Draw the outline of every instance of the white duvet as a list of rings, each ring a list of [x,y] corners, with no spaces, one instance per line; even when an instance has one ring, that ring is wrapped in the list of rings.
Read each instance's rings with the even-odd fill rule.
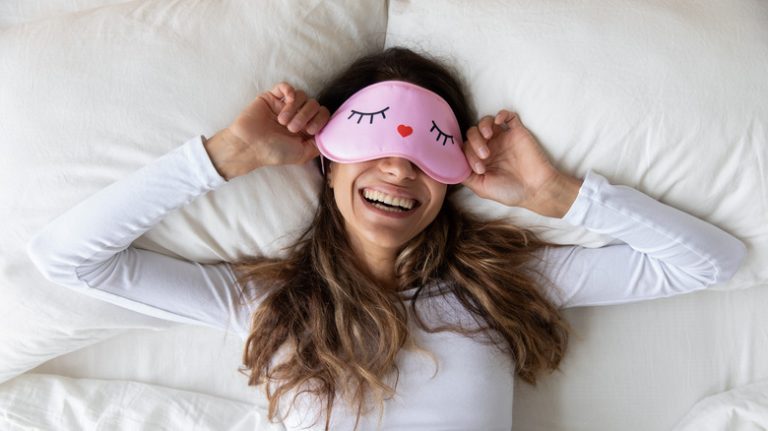
[[[746,385],[706,398],[693,407],[690,411],[675,428],[674,431],[718,431],[722,430],[735,431],[762,431],[768,429],[768,378],[751,384]]]
[[[87,379],[74,379],[55,375],[37,374],[25,374],[0,387],[0,429],[5,431],[26,430],[145,430],[228,431],[279,430],[283,428],[278,425],[272,425],[250,404],[209,395],[131,381]]]

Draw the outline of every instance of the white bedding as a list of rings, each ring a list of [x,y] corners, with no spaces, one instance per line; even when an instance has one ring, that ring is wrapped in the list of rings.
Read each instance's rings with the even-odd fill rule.
[[[0,428],[7,431],[37,429],[44,430],[133,430],[244,431],[282,429],[279,425],[271,424],[249,403],[234,401],[209,395],[131,381],[87,379],[75,379],[52,375],[27,373],[0,387],[0,424]]]
[[[279,431],[283,427],[268,421],[264,415],[251,404],[208,395],[131,381],[88,379],[75,379],[54,375],[27,373],[0,387],[0,427],[7,431],[32,429],[57,430],[139,430],[244,431],[248,430]],[[768,380],[764,380],[706,398],[695,406],[672,431],[756,431],[768,429]]]
[[[764,379],[768,372],[768,353],[766,342],[768,287],[728,292],[707,291],[669,299],[617,306],[568,309],[566,314],[574,327],[575,334],[561,371],[544,378],[536,388],[517,381],[514,409],[515,430],[613,430],[662,431],[671,430],[696,404],[705,398]],[[134,380],[248,402],[253,400],[253,390],[245,386],[246,378],[235,371],[239,363],[239,344],[234,336],[225,338],[213,329],[177,326],[167,331],[128,333],[46,363],[33,372],[86,378]],[[178,369],[178,361],[168,362],[169,358],[184,357],[184,370]],[[747,412],[754,409],[753,405],[744,407]],[[712,428],[721,431],[732,431],[728,428]]]
[[[228,429],[230,425],[263,428],[263,400],[239,373],[240,342],[210,329],[176,325],[132,313],[52,286],[35,273],[22,248],[30,236],[52,218],[104,186],[143,165],[195,133],[210,133],[226,125],[246,102],[275,82],[285,79],[313,93],[330,72],[362,53],[397,44],[426,49],[450,60],[464,77],[480,115],[505,107],[517,110],[561,168],[578,175],[590,167],[715,224],[747,242],[749,259],[733,281],[717,290],[643,303],[566,310],[575,332],[561,372],[545,377],[536,388],[518,382],[514,408],[515,430],[696,430],[765,430],[768,364],[768,166],[768,25],[768,4],[761,0],[683,2],[604,0],[586,3],[554,1],[405,1],[309,0],[286,2],[203,1],[7,0],[0,5],[0,220],[0,383],[0,429],[84,429],[164,429],[188,429],[196,413],[204,414],[198,429]],[[310,213],[318,177],[310,171],[270,170],[247,177],[172,216],[139,241],[145,248],[202,261],[230,260],[254,252],[273,252]],[[535,228],[552,241],[598,246],[611,240],[564,228],[559,222],[495,206],[465,195],[463,203],[489,215],[503,215]],[[122,405],[122,410],[87,411],[88,405]],[[151,426],[136,419],[147,415],[159,419]],[[40,409],[43,404],[69,407]]]
[[[768,378],[757,382],[739,387],[707,398],[696,404],[674,429],[674,431],[716,431],[720,430],[737,431],[755,431],[768,429]]]

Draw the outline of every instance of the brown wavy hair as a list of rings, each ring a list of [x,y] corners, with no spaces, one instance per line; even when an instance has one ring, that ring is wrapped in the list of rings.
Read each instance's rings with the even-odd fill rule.
[[[372,278],[353,253],[344,228],[344,219],[335,204],[332,190],[324,180],[313,221],[294,244],[286,250],[286,259],[253,257],[233,264],[239,286],[258,286],[258,291],[243,289],[249,300],[259,300],[245,346],[242,371],[249,375],[249,385],[265,384],[270,421],[275,418],[281,398],[292,393],[291,406],[300,393],[310,394],[325,413],[325,427],[327,431],[335,398],[339,396],[357,411],[356,429],[362,414],[368,413],[368,401],[375,400],[381,421],[384,400],[394,395],[396,383],[388,385],[387,378],[400,375],[395,359],[402,347],[425,351],[411,341],[407,325],[409,306],[418,326],[429,332],[453,331],[491,343],[512,358],[518,377],[533,384],[541,371],[557,369],[566,349],[569,327],[557,308],[547,299],[543,276],[533,271],[531,261],[538,258],[535,252],[548,244],[529,231],[500,220],[482,220],[459,210],[450,197],[462,186],[449,185],[445,201],[435,220],[402,248],[395,260],[395,270],[399,292],[383,287]],[[360,58],[329,81],[316,100],[333,112],[354,92],[378,81],[393,79],[408,81],[438,93],[451,105],[465,137],[474,117],[456,73],[437,60],[404,48],[392,48]],[[449,324],[430,328],[419,314],[420,296],[454,295],[479,325],[469,328]],[[404,301],[403,290],[416,288],[409,301]]]

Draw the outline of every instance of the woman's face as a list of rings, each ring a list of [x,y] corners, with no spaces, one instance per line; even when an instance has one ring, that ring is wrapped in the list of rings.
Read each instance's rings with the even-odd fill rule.
[[[346,230],[352,241],[365,247],[389,248],[395,251],[423,230],[433,221],[440,210],[446,194],[447,185],[434,180],[407,159],[396,157],[386,157],[365,162],[353,163],[332,163],[328,174],[330,185],[333,189],[336,203],[345,221]]]

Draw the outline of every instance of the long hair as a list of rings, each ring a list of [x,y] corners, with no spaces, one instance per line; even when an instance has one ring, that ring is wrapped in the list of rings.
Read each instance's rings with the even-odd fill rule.
[[[291,394],[291,406],[300,393],[316,397],[314,401],[325,413],[325,426],[327,431],[336,396],[358,410],[356,426],[372,400],[378,405],[381,419],[383,400],[393,396],[396,384],[388,385],[388,379],[398,375],[396,356],[402,348],[418,348],[408,336],[408,307],[419,327],[429,332],[453,331],[491,343],[510,356],[519,378],[534,384],[540,371],[557,369],[566,349],[569,325],[544,293],[543,279],[530,265],[538,249],[548,245],[531,232],[502,221],[485,221],[458,210],[450,198],[461,185],[451,185],[437,218],[403,247],[394,261],[398,292],[377,283],[361,266],[351,247],[331,188],[324,181],[314,219],[282,259],[261,257],[244,260],[233,265],[240,286],[257,286],[257,292],[246,292],[250,298],[260,298],[245,346],[242,371],[249,373],[249,385],[265,384],[270,421],[277,415],[280,399]],[[442,96],[450,104],[465,135],[474,116],[452,68],[405,48],[392,48],[359,59],[331,80],[316,98],[333,113],[347,98],[364,87],[383,80],[399,79],[425,87]],[[418,312],[420,297],[430,295],[428,286],[439,286],[439,295],[454,295],[480,325],[469,328],[448,324],[430,328]],[[403,300],[402,291],[415,288],[409,302]]]

